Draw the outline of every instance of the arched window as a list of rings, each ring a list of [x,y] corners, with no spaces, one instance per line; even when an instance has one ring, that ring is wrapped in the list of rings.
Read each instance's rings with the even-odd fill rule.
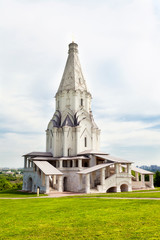
[[[84,140],[84,146],[87,147],[87,137],[85,137]]]
[[[81,97],[81,103],[80,101],[82,107],[83,105],[83,99]]]

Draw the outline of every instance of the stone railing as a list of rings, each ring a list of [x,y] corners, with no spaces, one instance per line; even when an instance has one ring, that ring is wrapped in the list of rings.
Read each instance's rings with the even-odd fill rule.
[[[139,188],[144,188],[145,187],[145,183],[140,181],[132,181],[132,187],[133,189],[136,188],[134,189]]]
[[[121,173],[117,173],[116,176],[118,178],[122,178],[131,177],[131,174],[123,172]]]
[[[105,179],[105,185],[104,186],[100,185],[97,185],[97,190],[100,192],[105,192],[106,190],[107,189],[113,186],[116,186],[116,174],[113,174],[113,175]]]

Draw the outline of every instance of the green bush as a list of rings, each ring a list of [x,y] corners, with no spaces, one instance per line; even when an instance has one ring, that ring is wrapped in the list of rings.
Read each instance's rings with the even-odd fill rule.
[[[160,171],[156,171],[155,175],[154,176],[154,186],[156,187],[160,187]]]
[[[12,184],[8,181],[4,179],[0,179],[0,190],[5,190],[12,189]]]
[[[21,190],[22,188],[22,183],[15,183],[12,185],[12,189],[16,189]]]
[[[4,174],[0,175],[0,191],[5,190],[17,189],[20,190],[22,189],[22,183],[23,179],[21,175],[21,177],[17,177],[12,175],[7,175]]]

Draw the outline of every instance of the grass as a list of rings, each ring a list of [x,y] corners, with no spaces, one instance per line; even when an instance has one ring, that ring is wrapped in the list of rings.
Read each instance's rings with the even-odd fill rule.
[[[141,190],[137,190],[131,192],[149,192],[156,191],[160,191],[160,187],[155,187],[154,189],[144,190],[145,189]]]
[[[119,240],[130,239],[160,239],[160,216],[159,211],[160,205],[160,201],[150,200],[130,200],[102,199],[98,198],[94,199],[89,198],[85,199],[79,198],[53,198],[51,199],[23,199],[15,200],[11,199],[7,200],[3,199],[0,200],[0,224],[1,228],[0,233],[0,239],[4,240],[15,239],[35,239],[44,240],[57,239],[55,240],[64,239],[68,240],[73,239],[103,239],[115,239]]]
[[[157,193],[159,192],[153,194],[152,192],[156,191],[160,191],[160,187],[150,190],[141,190],[137,192],[137,191],[127,193],[125,192],[121,193],[101,194],[89,194],[81,196],[79,195],[74,197],[84,197],[84,196],[91,197],[153,197],[158,198],[160,197],[160,193]],[[14,189],[10,189],[12,190],[6,190],[0,191],[0,198],[17,198],[36,197],[37,195],[36,193],[32,193],[22,192],[18,190]],[[40,194],[40,196],[47,196],[47,194]],[[144,192],[145,194],[145,195],[143,194]],[[71,196],[73,197],[75,196]],[[147,193],[149,194],[146,194]]]
[[[128,192],[112,193],[106,193],[90,194],[86,194],[82,195],[72,196],[70,197],[78,197],[76,198],[82,197],[80,198],[87,197],[103,197],[108,198],[113,197],[130,198],[160,198],[160,192],[148,191],[146,192]]]
[[[4,197],[5,198],[17,198],[21,197],[19,198],[28,197],[35,197],[38,195],[34,193],[32,193],[22,192],[18,190],[14,189],[10,190],[6,190],[0,191],[0,198]],[[40,194],[40,196],[44,196],[47,194]]]

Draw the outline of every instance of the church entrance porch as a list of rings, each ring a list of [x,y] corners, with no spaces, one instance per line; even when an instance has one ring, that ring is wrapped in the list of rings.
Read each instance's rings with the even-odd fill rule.
[[[106,163],[102,164],[99,164],[81,171],[77,173],[85,176],[85,191],[86,193],[97,192],[95,191],[102,192],[106,192],[106,180],[108,177],[108,168],[114,163]],[[107,168],[107,172],[106,170]]]
[[[81,171],[77,173],[85,176],[85,192],[88,193],[97,192],[101,193],[110,192],[126,192],[130,191],[131,187],[131,179],[130,168],[131,167],[127,166],[127,171],[125,172],[121,171],[121,169],[120,164],[116,162],[117,163],[107,163],[99,164]]]
[[[63,184],[62,177],[63,173],[61,172],[56,168],[49,163],[50,162],[39,160],[35,160],[33,161],[34,165],[35,173],[39,178],[39,187],[40,187],[42,192],[47,193],[48,193],[51,191],[57,191],[62,192],[63,190]],[[40,172],[41,174],[38,173]]]
[[[136,190],[139,189],[154,188],[153,179],[153,177],[154,173],[138,168],[134,166],[132,166],[132,189]]]

